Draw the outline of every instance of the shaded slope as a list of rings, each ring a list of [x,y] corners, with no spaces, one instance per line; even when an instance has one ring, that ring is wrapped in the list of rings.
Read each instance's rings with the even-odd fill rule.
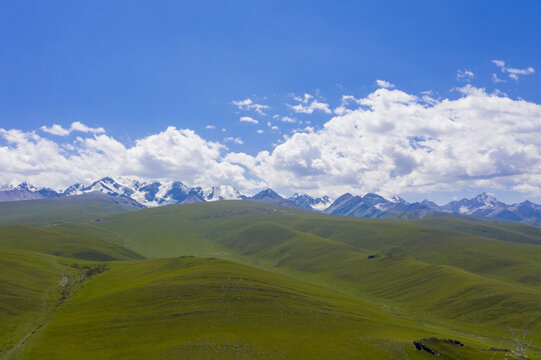
[[[14,226],[0,227],[0,246],[34,251],[63,257],[95,261],[104,261],[134,259],[141,259],[142,257],[134,252],[110,242],[84,234],[71,234],[58,231],[57,227],[47,228],[38,228],[21,225],[12,225]]]
[[[119,198],[115,198],[101,194],[88,194],[84,195],[74,196],[50,199],[0,202],[0,226],[19,224],[38,226],[68,222],[91,221],[108,215],[132,211],[140,208],[131,200]]]

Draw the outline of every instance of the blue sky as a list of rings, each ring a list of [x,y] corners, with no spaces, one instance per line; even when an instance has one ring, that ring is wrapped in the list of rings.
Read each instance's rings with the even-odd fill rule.
[[[378,90],[377,79],[394,84],[394,89],[417,97],[428,91],[435,100],[462,98],[466,93],[452,89],[473,86],[518,102],[520,98],[535,105],[541,103],[540,63],[541,55],[541,4],[537,1],[375,1],[369,2],[237,1],[211,2],[149,1],[37,2],[3,1],[0,7],[0,128],[37,134],[52,141],[74,141],[75,133],[61,139],[38,130],[43,126],[59,125],[67,129],[76,121],[92,128],[103,128],[107,136],[130,148],[139,140],[163,132],[169,127],[192,130],[202,139],[227,146],[225,152],[240,153],[255,157],[263,151],[271,152],[297,129],[313,128],[317,133],[334,116],[344,94],[363,99]],[[428,191],[442,200],[485,189],[511,200],[540,197],[537,184],[523,177],[519,180],[487,183],[461,181],[451,186],[431,187]],[[270,185],[286,190],[292,186],[260,177],[262,171],[244,176],[247,180],[218,177],[213,181],[224,181],[248,189]],[[314,100],[327,105],[330,112],[316,109],[309,115],[293,108],[305,94],[313,96],[305,105],[309,106]],[[369,190],[361,185],[364,176],[359,176],[335,190]],[[232,102],[246,100],[265,106],[263,114],[250,107],[239,108]],[[2,177],[3,181],[18,180],[26,173],[13,170]],[[536,152],[525,162],[535,169],[540,166]],[[296,189],[316,193],[317,187],[295,184]],[[33,179],[50,186],[54,175]],[[425,196],[427,189],[411,192],[410,199]],[[91,177],[86,173],[72,175],[78,181]],[[42,164],[31,173],[47,173]],[[259,123],[240,121],[240,117],[250,117]],[[535,112],[532,119],[535,126],[540,121]],[[506,65],[498,66],[493,60],[502,60]],[[147,175],[151,173],[132,171],[134,175]],[[157,171],[157,177],[173,175]],[[398,185],[396,192],[409,193]],[[296,122],[283,122],[283,117],[291,118]],[[381,190],[377,185],[370,185],[373,191]],[[513,69],[520,72],[512,78]]]

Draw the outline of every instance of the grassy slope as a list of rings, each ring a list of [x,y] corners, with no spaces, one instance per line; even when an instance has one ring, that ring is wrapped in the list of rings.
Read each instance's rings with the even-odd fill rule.
[[[11,348],[26,334],[43,321],[60,297],[60,283],[64,274],[69,275],[73,274],[75,270],[69,267],[64,259],[38,253],[0,247],[0,320],[0,355],[4,353]]]
[[[472,235],[494,238],[499,240],[510,241],[529,244],[541,245],[541,227],[536,227],[517,224],[500,224],[484,222],[438,218],[415,219],[411,223],[422,225],[458,231]]]
[[[15,226],[0,227],[0,246],[28,250],[65,257],[95,261],[125,260],[128,259],[141,259],[141,256],[116,244],[83,234],[73,234],[56,231],[56,228],[38,228],[21,225],[13,225]]]
[[[112,263],[109,270],[89,280],[57,312],[53,320],[34,336],[20,354],[20,359],[171,359],[313,359],[359,358],[374,359],[428,359],[432,355],[414,350],[411,341],[429,335],[452,336],[475,347],[461,347],[435,343],[431,346],[444,354],[443,358],[462,359],[502,359],[505,354],[476,350],[480,347],[488,347],[488,342],[416,322],[381,310],[348,296],[272,273],[217,259],[202,259],[189,257],[185,258]]]
[[[336,217],[279,208],[252,202],[221,202],[214,203],[173,206],[114,216],[103,222],[90,225],[94,228],[124,235],[118,239],[120,244],[150,257],[185,255],[213,256],[237,259],[261,267],[278,271],[358,296],[430,322],[439,322],[489,336],[505,337],[507,326],[521,327],[538,326],[541,291],[539,286],[541,246],[518,244],[448,230],[390,221]],[[367,254],[378,254],[377,259],[367,260]]]
[[[135,209],[109,196],[98,194],[84,194],[86,195],[64,197],[60,198],[36,200],[31,200],[7,202],[0,202],[0,226],[22,224],[36,226],[68,222],[88,221],[103,217],[108,215],[132,211]]]
[[[42,352],[54,344],[60,358],[70,353],[69,345],[89,351],[96,350],[100,343],[108,344],[109,358],[123,354],[129,358],[136,355],[119,346],[124,342],[145,355],[145,350],[130,342],[130,337],[140,333],[144,323],[149,325],[148,349],[159,358],[178,358],[178,351],[188,351],[194,358],[224,354],[228,357],[246,353],[246,357],[278,357],[284,350],[294,358],[296,353],[288,337],[306,340],[311,348],[318,349],[321,334],[335,342],[337,349],[365,352],[367,358],[382,358],[384,350],[388,357],[432,358],[427,354],[412,352],[411,340],[425,336],[456,337],[476,347],[496,346],[503,340],[503,346],[510,347],[507,326],[533,330],[533,346],[541,346],[536,331],[540,324],[540,246],[520,243],[541,241],[536,232],[526,227],[518,229],[498,224],[497,237],[505,234],[505,241],[478,236],[463,228],[458,232],[431,224],[427,227],[398,221],[336,217],[281,208],[253,202],[224,202],[172,206],[110,216],[99,222],[61,225],[38,229],[26,229],[44,233],[60,242],[51,244],[67,250],[63,255],[74,256],[75,252],[62,245],[62,239],[106,240],[155,258],[185,255],[211,256],[240,261],[354,295],[355,299],[283,277],[221,261],[211,264],[199,259],[141,261],[111,263],[111,270],[88,281],[73,300],[62,306],[54,320],[24,347],[24,356],[43,358]],[[287,326],[285,331],[304,321],[304,326],[285,335],[270,331],[277,325],[277,308],[295,306],[298,296],[278,296],[271,291],[256,290],[256,294],[265,294],[265,300],[254,298],[251,290],[229,299],[229,287],[238,288],[235,277],[219,277],[231,266],[252,282],[278,287],[301,290],[315,300],[303,310],[291,313],[304,315]],[[357,314],[350,319],[339,317],[340,324],[332,322],[332,315],[325,324],[342,336],[336,338],[329,334],[309,310],[322,301],[322,309],[334,308]],[[444,343],[434,343],[451,358],[490,358],[495,354],[466,348],[457,349]],[[219,283],[220,291],[209,298],[219,297],[224,304],[241,304],[230,318],[219,313],[226,307],[215,305],[213,312],[206,313],[206,295],[215,291]],[[0,230],[0,240],[11,246],[24,239],[38,251],[50,252],[53,247],[22,237],[16,240],[17,231],[13,229],[10,236],[2,239]],[[168,335],[189,332],[186,326],[199,327],[199,338],[173,339]],[[344,331],[359,329],[362,346],[352,340],[344,344]],[[199,276],[199,270],[181,275],[183,261],[196,261],[194,266],[207,274]],[[179,295],[191,294],[178,305],[167,301],[167,297],[178,295],[176,288],[187,290]],[[260,342],[262,335],[282,344],[278,350]],[[363,316],[374,316],[366,326],[359,326],[355,316]],[[35,294],[54,293],[55,285],[36,290]],[[184,314],[186,308],[203,307],[200,313]],[[79,315],[89,320],[81,330],[77,325]],[[19,329],[32,327],[33,321],[19,322]],[[178,325],[170,314],[181,314],[183,321]],[[372,323],[378,324],[374,333],[365,331]],[[251,336],[242,329],[253,329],[259,336]],[[197,283],[206,288],[191,293]],[[478,335],[491,337],[483,345]],[[457,336],[453,327],[466,331]],[[408,321],[411,316],[418,321],[415,326]],[[375,259],[367,259],[368,254],[377,254]],[[244,318],[239,315],[245,307],[247,311]],[[72,332],[81,336],[66,338]],[[109,337],[124,339],[118,343]],[[34,272],[46,271],[42,266]],[[258,307],[261,302],[270,307]]]

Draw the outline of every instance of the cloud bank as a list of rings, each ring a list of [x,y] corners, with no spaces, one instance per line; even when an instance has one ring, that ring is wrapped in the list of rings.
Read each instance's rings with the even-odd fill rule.
[[[378,192],[384,195],[425,193],[433,191],[451,191],[477,187],[517,191],[533,196],[541,196],[541,105],[520,99],[516,100],[498,93],[488,93],[483,89],[468,85],[460,89],[460,97],[456,99],[433,99],[428,95],[416,96],[391,87],[382,87],[362,98],[343,96],[340,110],[319,129],[307,128],[284,137],[281,143],[257,154],[231,151],[223,144],[206,140],[191,130],[170,127],[161,132],[138,140],[129,148],[105,133],[89,133],[73,142],[61,142],[62,138],[47,138],[32,132],[0,129],[0,183],[10,183],[26,180],[40,186],[68,185],[74,182],[89,182],[103,176],[117,175],[180,180],[192,185],[230,184],[245,192],[269,186],[281,191],[337,195],[348,191],[356,193]],[[313,98],[300,98],[301,106],[312,106]],[[239,144],[238,138],[231,137],[224,140]]]

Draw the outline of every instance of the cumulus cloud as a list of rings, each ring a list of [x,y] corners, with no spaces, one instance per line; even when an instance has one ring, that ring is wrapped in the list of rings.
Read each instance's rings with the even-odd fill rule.
[[[248,116],[242,116],[244,117],[240,117],[240,121],[242,122],[246,122],[256,124],[258,124],[258,120],[252,118]]]
[[[222,183],[250,188],[255,185],[245,177],[245,171],[242,167],[224,160],[227,148],[219,143],[205,140],[191,130],[170,127],[162,132],[137,140],[133,146],[127,147],[117,140],[104,134],[87,137],[78,137],[74,142],[62,144],[40,136],[32,132],[25,132],[15,129],[8,130],[0,129],[0,183],[13,183],[28,181],[38,186],[60,187],[69,185],[75,182],[88,183],[105,176],[136,176],[144,178],[156,178],[179,179],[186,183],[209,186]]]
[[[66,136],[70,134],[70,130],[64,128],[60,125],[54,123],[51,127],[43,126],[40,129],[44,132],[54,135],[61,136]]]
[[[91,128],[80,122],[73,122],[68,130],[64,128],[60,125],[54,124],[50,127],[45,126],[39,127],[42,131],[53,135],[62,136],[66,136],[75,131],[80,132],[89,133],[93,133],[97,134],[106,132],[103,127],[95,128]]]
[[[222,144],[204,139],[191,130],[170,127],[163,131],[137,140],[134,145],[128,146],[105,134],[82,133],[74,142],[62,137],[52,139],[43,137],[33,132],[0,129],[0,183],[9,183],[26,180],[40,186],[68,185],[74,182],[89,182],[103,176],[132,176],[177,179],[190,184],[208,186],[222,183],[233,185],[246,192],[258,187],[269,186],[278,191],[295,191],[336,196],[348,191],[353,193],[378,192],[384,195],[425,193],[433,191],[452,191],[467,188],[489,188],[523,192],[533,196],[541,196],[541,111],[541,105],[520,99],[513,99],[500,92],[489,93],[484,89],[468,85],[459,89],[457,98],[433,99],[430,94],[414,95],[396,89],[380,88],[364,97],[356,98],[350,95],[343,97],[344,109],[318,128],[307,127],[278,141],[273,147],[254,154],[232,151]],[[242,145],[242,139],[232,136],[223,140]],[[279,129],[268,122],[269,130]],[[307,105],[314,99],[303,97]]]
[[[264,131],[262,129],[258,129],[256,132],[259,134],[262,134]]]
[[[457,80],[463,80],[468,81],[474,78],[475,76],[473,72],[467,69],[463,69],[465,70],[458,70],[456,76]]]
[[[298,113],[312,114],[315,110],[320,111],[329,114],[333,113],[330,109],[329,104],[320,102],[311,95],[305,93],[303,97],[292,97],[299,103],[295,105],[287,104],[286,105],[295,112]]]
[[[519,74],[520,75],[530,75],[534,73],[535,73],[535,69],[532,67],[528,67],[524,69],[513,68],[511,67],[507,67],[505,61],[501,60],[493,60],[492,62],[498,67],[499,67],[502,73],[507,73],[508,77],[516,81],[518,81]],[[493,80],[495,79],[493,75]]]
[[[329,120],[321,130],[306,129],[293,135],[270,151],[263,151],[253,157],[238,157],[230,153],[227,158],[234,163],[238,161],[248,166],[251,174],[266,181],[272,188],[338,195],[346,191],[361,193],[373,191],[389,195],[459,190],[465,187],[478,187],[527,191],[541,187],[541,139],[535,135],[541,132],[541,106],[524,100],[514,100],[497,93],[489,94],[484,90],[469,85],[460,89],[461,96],[456,100],[442,99],[427,103],[420,97],[397,90],[381,88],[365,97],[351,102],[357,108]]]
[[[340,105],[336,108],[335,107],[334,113],[338,115],[343,115],[352,111],[347,107],[349,107],[351,103],[357,103],[358,101],[354,96],[348,95],[343,95],[341,99]]]
[[[395,87],[395,85],[387,81],[383,80],[376,80],[376,85],[381,88],[391,89]]]
[[[206,125],[206,127],[204,128],[209,129],[215,129],[215,125]]]
[[[241,110],[253,110],[260,114],[261,115],[266,115],[264,111],[262,110],[266,110],[271,108],[267,105],[264,105],[255,103],[249,98],[245,99],[231,102],[235,105]]]

